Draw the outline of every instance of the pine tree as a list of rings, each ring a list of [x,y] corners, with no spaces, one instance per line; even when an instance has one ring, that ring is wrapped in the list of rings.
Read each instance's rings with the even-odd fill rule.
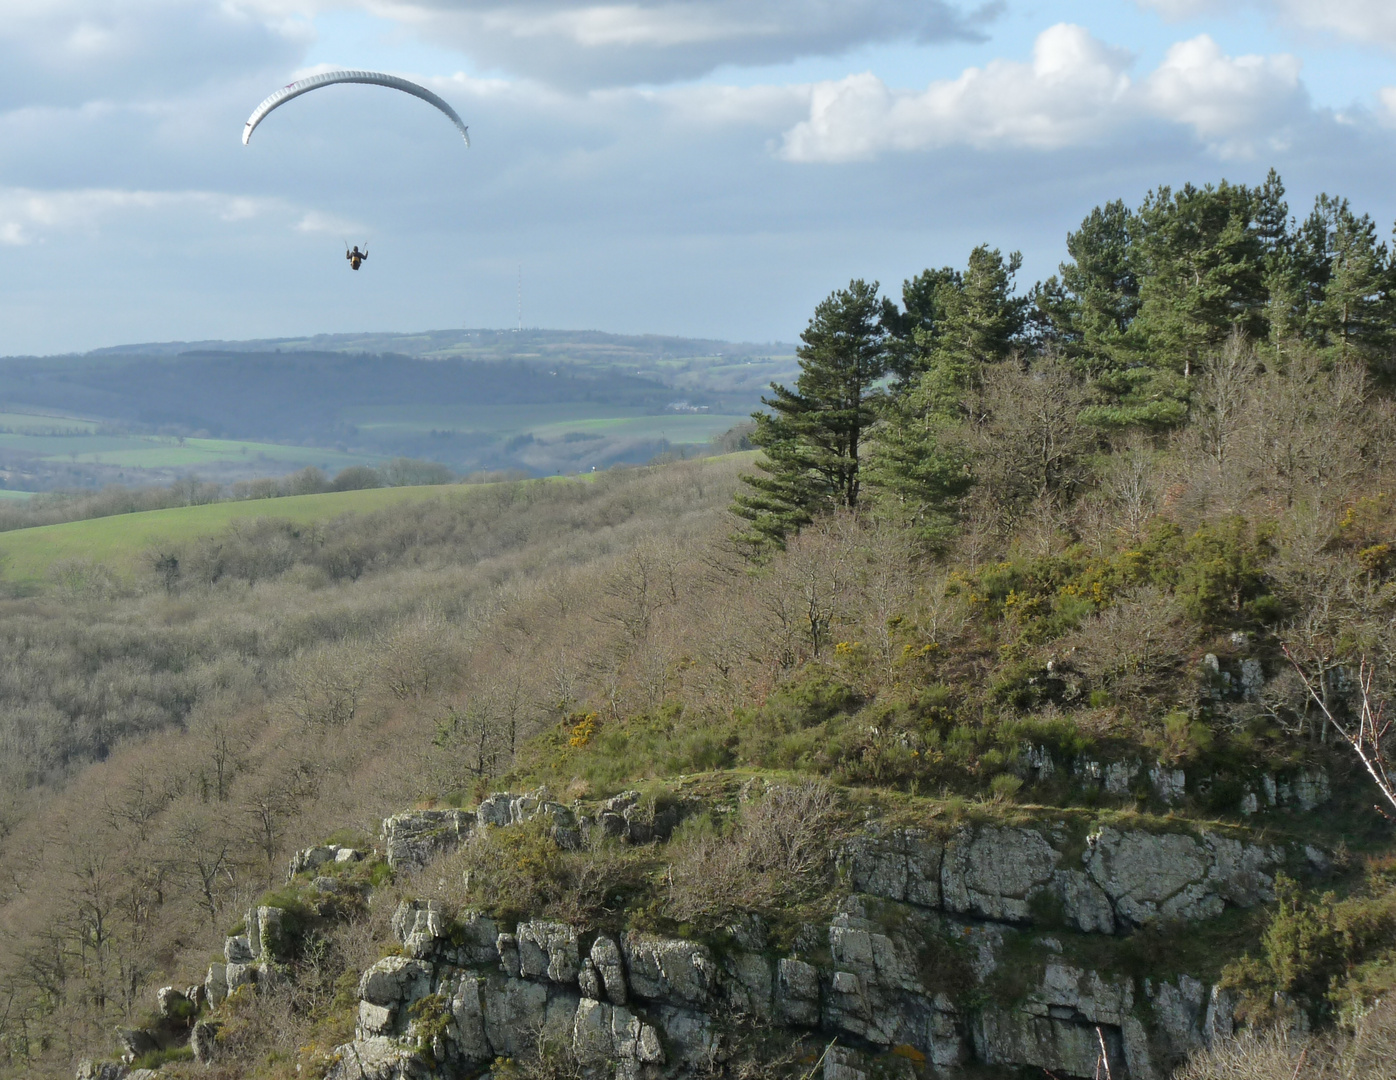
[[[981,244],[971,252],[966,271],[927,271],[916,279],[922,311],[933,308],[936,317],[930,325],[924,320],[911,331],[914,347],[907,379],[884,405],[882,420],[872,432],[867,476],[878,497],[878,508],[913,525],[927,543],[938,543],[953,522],[953,505],[972,483],[964,447],[948,435],[963,421],[962,404],[986,364],[1001,362],[1010,354],[1025,325],[1027,299],[1013,295],[1014,278],[1022,262],[1017,252],[1005,260],[1000,251]]]
[[[1369,215],[1356,216],[1346,199],[1319,195],[1314,211],[1302,226],[1295,246],[1304,272],[1303,334],[1309,341],[1345,359],[1357,355],[1371,360],[1389,344],[1391,333],[1391,260],[1386,245],[1378,241],[1376,226]]]
[[[772,396],[761,399],[771,412],[753,414],[757,427],[750,439],[764,452],[756,465],[763,475],[743,475],[747,490],[735,497],[733,512],[751,524],[739,538],[757,551],[783,545],[787,535],[810,522],[816,513],[838,506],[856,508],[861,490],[860,460],[864,434],[876,419],[874,386],[888,371],[887,332],[881,321],[883,306],[877,295],[878,284],[855,280],[820,303],[801,338],[803,343],[797,351],[801,370],[793,390],[772,382]]]
[[[1060,302],[1049,312],[1057,340],[1078,367],[1093,375],[1117,366],[1116,353],[1139,308],[1139,280],[1134,235],[1139,225],[1133,213],[1120,200],[1092,210],[1076,232],[1067,234],[1067,249],[1072,261],[1060,264]],[[1056,279],[1051,279],[1045,288],[1052,289]]]

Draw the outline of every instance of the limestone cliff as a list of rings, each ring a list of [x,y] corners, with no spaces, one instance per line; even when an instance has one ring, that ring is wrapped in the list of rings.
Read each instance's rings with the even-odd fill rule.
[[[1030,821],[908,824],[871,816],[831,840],[835,875],[823,918],[778,927],[754,913],[701,933],[661,932],[634,926],[575,925],[543,918],[504,920],[481,910],[451,910],[436,900],[403,899],[391,918],[399,950],[369,967],[359,979],[356,1034],[323,1061],[330,1080],[475,1077],[501,1059],[530,1055],[543,1043],[589,1076],[654,1079],[720,1075],[727,1064],[803,1057],[837,1080],[859,1080],[872,1072],[953,1077],[967,1066],[1034,1066],[1064,1077],[1090,1077],[1106,1062],[1114,1080],[1160,1080],[1190,1051],[1232,1034],[1229,996],[1168,946],[1274,898],[1275,873],[1321,874],[1326,856],[1311,846],[1265,842],[1241,828],[1148,818],[1131,827],[1123,818],[1082,831],[1081,816],[1047,811]],[[409,876],[464,843],[477,830],[541,822],[561,848],[576,848],[603,834],[631,844],[663,843],[681,814],[640,815],[633,793],[592,808],[569,808],[541,793],[492,795],[477,810],[415,810],[385,819],[377,852],[325,846],[296,853],[290,880],[311,893],[341,889],[335,872],[368,855]],[[296,947],[283,910],[259,905],[225,945],[225,960],[210,967],[204,989],[211,1010],[193,1029],[194,1054],[204,1061],[218,1056],[219,1005],[232,993],[282,978]]]

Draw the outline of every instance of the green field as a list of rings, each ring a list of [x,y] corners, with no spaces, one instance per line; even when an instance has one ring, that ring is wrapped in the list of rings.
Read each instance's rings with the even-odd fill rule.
[[[362,430],[383,438],[401,433],[419,435],[434,431],[499,434],[530,434],[536,438],[554,440],[571,433],[667,440],[671,443],[702,443],[749,417],[741,415],[669,412],[654,414],[635,409],[581,402],[541,405],[505,405],[481,407],[424,405],[359,407],[345,410],[345,418]]]
[[[468,498],[483,487],[478,485],[443,485],[435,486],[387,488],[218,503],[127,514],[0,533],[0,578],[12,583],[42,582],[53,563],[74,559],[106,564],[122,575],[135,573],[141,552],[160,542],[179,542],[216,532],[234,521],[261,518],[278,518],[303,523],[329,519],[347,512],[372,512],[401,502],[437,498]]]
[[[33,493],[28,491],[19,491],[0,488],[0,500],[5,499],[27,499],[31,497]]]
[[[0,448],[16,450],[38,455],[44,460],[144,469],[165,468],[192,468],[222,464],[263,462],[292,468],[312,465],[334,472],[353,464],[375,463],[382,458],[372,455],[343,453],[322,448],[244,441],[147,435],[53,434],[44,429],[21,430],[0,421]],[[48,418],[54,426],[80,423],[66,418]]]
[[[0,411],[0,433],[35,435],[55,434],[66,435],[95,432],[101,426],[97,421],[50,413],[10,412]]]

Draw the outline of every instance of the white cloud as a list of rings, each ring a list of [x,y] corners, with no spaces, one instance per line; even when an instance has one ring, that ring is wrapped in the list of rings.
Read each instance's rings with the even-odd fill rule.
[[[960,143],[980,147],[1005,144],[1050,149],[1094,138],[1110,125],[1112,114],[1129,89],[1127,52],[1104,45],[1080,27],[1062,23],[1043,32],[1036,41],[1031,63],[995,60],[983,68],[968,68],[958,79],[934,82],[923,92],[893,91],[870,72],[813,86],[809,118],[786,132],[781,155],[792,161],[838,161],[868,159],[884,149],[912,150]]]
[[[167,228],[177,218],[193,216],[230,225],[270,216],[281,219],[290,227],[301,229],[304,222],[322,220],[313,212],[296,211],[283,200],[205,191],[156,191],[109,189],[43,190],[0,187],[0,244],[20,246],[41,242],[57,234],[95,234],[116,219],[144,218]],[[299,212],[301,221],[292,225]]]
[[[1202,16],[1222,16],[1232,14],[1240,7],[1259,9],[1293,28],[1330,32],[1363,43],[1375,43],[1396,49],[1396,5],[1389,0],[1135,0],[1140,6],[1158,11],[1166,18],[1177,20]]]
[[[934,82],[924,91],[892,90],[871,73],[816,84],[811,90],[809,117],[786,131],[781,155],[799,162],[867,160],[885,151],[930,149],[949,145],[1054,149],[1096,142],[1127,125],[1157,119],[1187,127],[1218,156],[1245,158],[1262,146],[1283,146],[1293,127],[1310,116],[1307,96],[1299,79],[1299,61],[1290,55],[1229,57],[1206,35],[1173,46],[1160,66],[1139,83],[1129,79],[1129,54],[1104,44],[1077,25],[1059,24],[1043,32],[1036,41],[1031,64],[1000,60],[964,72],[958,79]]]
[[[209,82],[292,63],[308,41],[309,27],[280,20],[275,25],[226,3],[212,3],[207,0],[125,0],[120,4],[93,0],[0,0],[0,111],[34,105],[74,105],[93,100],[129,101],[178,93]]]
[[[1287,143],[1291,126],[1305,118],[1309,107],[1307,95],[1300,81],[1300,60],[1290,55],[1227,57],[1214,40],[1205,34],[1171,47],[1161,65],[1149,76],[1142,88],[1149,109],[1160,118],[1192,127],[1195,133],[1223,157],[1250,156],[1262,145],[1281,146]]]
[[[1383,119],[1389,125],[1396,125],[1396,86],[1383,88],[1378,91],[1378,99],[1385,115]]]
[[[674,82],[701,76],[721,66],[780,63],[812,55],[838,55],[867,44],[896,41],[930,42],[981,38],[982,28],[1002,11],[1006,0],[790,0],[621,0],[614,2],[563,0],[358,0],[370,12],[416,30],[426,40],[460,49],[481,65],[572,88]],[[303,0],[284,0],[288,11],[301,8]],[[258,0],[274,7],[282,0]]]

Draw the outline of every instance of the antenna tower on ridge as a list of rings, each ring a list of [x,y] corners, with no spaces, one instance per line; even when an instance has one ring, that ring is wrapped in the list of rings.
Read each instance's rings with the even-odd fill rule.
[[[523,327],[522,318],[522,268],[520,263],[518,268],[517,291],[518,324],[517,329],[520,333]]]

